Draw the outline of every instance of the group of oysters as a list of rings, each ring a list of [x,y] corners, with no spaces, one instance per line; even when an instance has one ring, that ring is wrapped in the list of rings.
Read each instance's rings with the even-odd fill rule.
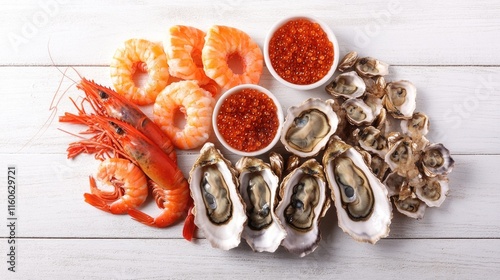
[[[331,98],[327,100],[311,98],[299,105],[289,107],[282,130],[281,141],[288,152],[292,153],[285,162],[280,154],[271,151],[268,164],[258,157],[243,157],[233,166],[212,143],[206,143],[190,172],[190,188],[194,203],[195,223],[214,247],[228,250],[239,245],[242,236],[254,251],[273,252],[281,245],[291,252],[304,256],[314,251],[321,239],[319,224],[333,200],[336,209],[339,226],[354,239],[361,242],[375,243],[381,238],[388,236],[392,217],[392,203],[401,214],[421,220],[427,207],[440,207],[448,192],[448,174],[455,164],[448,150],[440,143],[430,143],[426,136],[429,130],[429,119],[424,113],[415,112],[417,88],[407,80],[388,82],[384,78],[389,72],[389,65],[371,57],[358,58],[357,52],[350,52],[339,63],[339,75],[325,87]]]

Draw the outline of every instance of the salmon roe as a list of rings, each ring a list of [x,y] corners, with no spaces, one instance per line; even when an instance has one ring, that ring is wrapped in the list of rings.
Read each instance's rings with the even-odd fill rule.
[[[224,139],[232,148],[246,152],[251,152],[259,150],[270,144],[277,132],[279,125],[276,105],[270,97],[260,91],[253,89],[243,89],[229,96],[222,104],[217,116],[217,128]]]
[[[315,83],[324,77],[330,69],[333,63],[334,52],[333,47],[333,43],[329,40],[327,35],[318,23],[312,22],[306,19],[298,19],[289,21],[278,29],[271,38],[269,44],[269,56],[273,68],[280,77],[293,84],[304,85]]]

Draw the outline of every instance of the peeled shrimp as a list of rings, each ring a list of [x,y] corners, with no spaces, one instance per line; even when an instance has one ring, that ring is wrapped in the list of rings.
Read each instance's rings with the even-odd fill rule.
[[[205,33],[197,28],[179,25],[175,25],[170,28],[163,45],[167,58],[167,62],[169,66],[170,75],[185,80],[198,80],[200,85],[206,84],[211,80],[206,75],[203,69],[203,65],[201,59],[201,54],[205,41],[204,39]]]
[[[196,81],[188,81],[182,81],[171,84],[164,89],[158,96],[155,102],[153,109],[154,122],[158,125],[171,140],[176,147],[182,149],[190,149],[198,147],[205,143],[209,137],[211,129],[211,116],[216,102],[209,92],[199,87]],[[176,113],[179,111],[185,115],[186,123],[183,128],[177,127],[175,123]]]
[[[235,28],[224,26],[219,26],[215,25],[210,28],[205,38],[205,45],[202,51],[202,60],[206,75],[215,81],[221,88],[225,90],[240,84],[249,83],[258,84],[263,68],[263,55],[258,45],[247,34],[240,30]],[[229,65],[228,60],[234,57],[240,58],[242,65],[242,74],[235,74]]]
[[[169,71],[166,56],[161,45],[156,43],[141,39],[128,39],[115,53],[110,67],[111,77],[115,90],[137,105],[145,105],[153,103],[158,93],[166,87],[169,77]],[[148,79],[144,86],[140,87],[134,82],[134,75],[137,71],[148,72]]]
[[[104,211],[114,214],[122,214],[141,205],[146,200],[148,193],[147,178],[141,169],[127,159],[117,158],[110,158],[101,162],[96,175],[97,179],[106,185],[111,185],[114,191],[105,191],[98,188],[94,177],[90,176],[90,184],[91,194],[85,193],[85,201],[94,206]]]

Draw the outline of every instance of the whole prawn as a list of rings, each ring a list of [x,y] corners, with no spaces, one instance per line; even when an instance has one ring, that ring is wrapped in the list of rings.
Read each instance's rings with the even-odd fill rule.
[[[160,147],[175,162],[177,161],[175,148],[170,139],[154,122],[143,113],[139,107],[111,89],[100,85],[86,79],[82,78],[80,83],[76,86],[86,94],[84,101],[88,101],[96,114],[103,116],[111,117],[127,123],[131,125],[150,139]],[[90,120],[84,116],[88,115],[84,110],[82,105],[79,109],[75,104],[79,112],[78,116],[70,113],[67,113],[59,118],[60,122],[80,123]]]
[[[193,205],[187,181],[174,160],[149,138],[129,124],[116,119],[96,114],[87,114],[82,107],[77,107],[79,114],[65,113],[62,121],[85,124],[90,128],[85,132],[96,134],[89,139],[84,139],[70,144],[67,150],[69,159],[75,157],[81,153],[96,154],[96,158],[103,159],[105,154],[127,158],[140,167],[153,183],[149,183],[153,190],[158,206],[164,210],[155,218],[154,218],[134,208],[128,209],[128,214],[141,223],[156,227],[166,227],[176,222],[189,210],[184,224],[183,235],[186,240],[191,240],[195,232],[194,217],[191,213]],[[85,198],[90,202],[89,196]]]

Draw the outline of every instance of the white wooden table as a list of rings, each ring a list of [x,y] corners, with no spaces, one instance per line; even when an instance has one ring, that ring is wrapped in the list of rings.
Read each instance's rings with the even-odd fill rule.
[[[299,2],[222,0],[217,1],[89,1],[33,0],[1,5],[0,19],[0,130],[1,187],[0,196],[0,279],[86,278],[93,279],[138,278],[159,279],[188,278],[231,279],[266,278],[350,278],[381,279],[404,278],[495,279],[500,272],[500,194],[499,180],[500,158],[500,39],[500,4],[495,0],[439,1],[316,1],[312,0]],[[150,228],[131,220],[130,216],[113,216],[93,208],[83,201],[83,193],[88,191],[88,176],[94,173],[98,163],[90,156],[82,156],[75,160],[66,159],[66,146],[76,138],[57,129],[76,131],[74,127],[58,123],[57,117],[67,111],[74,111],[68,97],[82,95],[68,79],[62,79],[61,70],[74,79],[81,75],[110,87],[109,64],[114,51],[125,39],[139,37],[159,42],[172,24],[183,24],[205,29],[214,24],[234,26],[247,32],[262,47],[267,30],[278,20],[286,16],[305,12],[314,15],[328,23],[337,35],[341,48],[341,56],[353,49],[363,56],[373,56],[391,64],[390,80],[409,79],[418,89],[417,110],[428,113],[431,120],[430,141],[443,143],[452,151],[456,164],[450,177],[451,191],[442,207],[428,210],[423,220],[416,221],[395,212],[389,237],[373,245],[356,243],[339,229],[333,206],[322,222],[323,239],[315,252],[302,259],[280,248],[275,254],[252,252],[243,240],[239,248],[228,251],[213,249],[201,233],[192,244],[181,238],[181,224],[165,229]],[[15,250],[16,258],[15,274],[7,270],[10,250],[7,205],[7,168],[10,164],[17,167]],[[312,96],[328,98],[323,89],[301,92],[282,87],[265,69],[260,84],[276,94],[285,109]],[[186,175],[197,155],[197,151],[179,151],[179,165]],[[145,210],[155,214],[155,204],[149,201]],[[234,162],[238,157],[225,153]]]

